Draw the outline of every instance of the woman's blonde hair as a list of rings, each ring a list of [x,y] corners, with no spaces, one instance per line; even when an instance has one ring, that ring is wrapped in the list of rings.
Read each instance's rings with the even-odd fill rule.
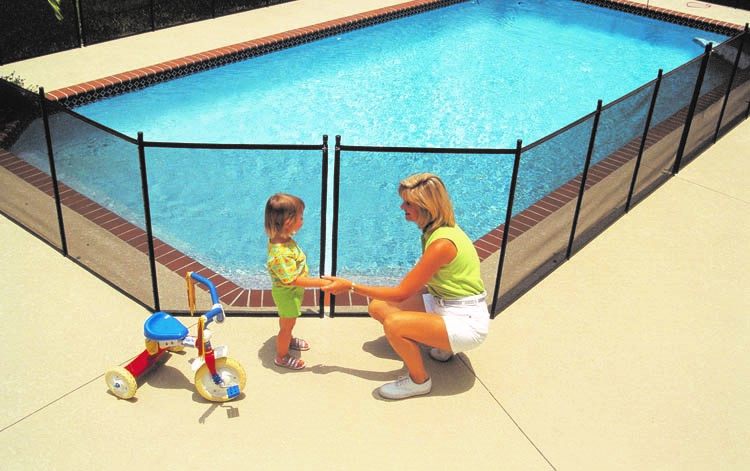
[[[455,218],[452,204],[446,188],[442,180],[436,175],[429,173],[419,173],[406,178],[400,182],[398,190],[399,196],[405,201],[418,208],[417,224],[423,232],[430,232],[440,227],[446,226],[455,227]]]
[[[265,211],[265,231],[269,238],[282,237],[288,237],[292,235],[286,232],[286,222],[295,218],[304,211],[305,205],[301,198],[291,195],[283,193],[278,193],[271,196],[266,204]]]

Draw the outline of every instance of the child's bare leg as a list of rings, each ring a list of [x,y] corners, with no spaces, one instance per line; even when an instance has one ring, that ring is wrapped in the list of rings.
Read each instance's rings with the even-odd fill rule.
[[[289,348],[292,337],[292,331],[296,323],[296,318],[279,318],[279,323],[280,329],[277,338],[277,359],[280,360],[289,353]]]

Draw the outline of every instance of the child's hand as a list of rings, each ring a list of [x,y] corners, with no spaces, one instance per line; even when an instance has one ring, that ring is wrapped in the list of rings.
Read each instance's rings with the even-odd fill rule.
[[[322,287],[322,290],[327,293],[330,293],[334,295],[338,295],[349,290],[352,286],[352,282],[348,280],[342,278],[336,277],[324,276],[323,279],[329,281],[327,285]]]

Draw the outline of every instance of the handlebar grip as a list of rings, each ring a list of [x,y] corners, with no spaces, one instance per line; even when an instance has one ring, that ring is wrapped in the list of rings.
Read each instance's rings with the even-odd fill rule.
[[[225,313],[223,307],[217,303],[213,305],[211,310],[204,315],[207,319],[207,323],[209,323],[213,320],[221,324],[225,319]]]
[[[214,285],[211,281],[204,277],[193,272],[191,272],[190,277],[194,279],[194,280],[203,284],[209,289],[213,305],[219,304],[219,299],[217,291]]]

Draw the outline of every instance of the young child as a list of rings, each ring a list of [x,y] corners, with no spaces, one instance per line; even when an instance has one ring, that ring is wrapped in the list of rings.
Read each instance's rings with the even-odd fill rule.
[[[309,350],[309,345],[304,339],[292,337],[292,331],[301,312],[301,304],[305,288],[319,288],[330,283],[326,280],[308,277],[308,268],[305,254],[293,239],[293,235],[301,229],[303,222],[304,202],[298,197],[281,192],[270,197],[265,207],[265,231],[269,238],[268,247],[267,267],[273,283],[272,295],[278,310],[280,330],[277,339],[277,354],[274,361],[276,365],[294,370],[299,370],[305,367],[304,361],[290,354],[289,349],[301,351]]]

